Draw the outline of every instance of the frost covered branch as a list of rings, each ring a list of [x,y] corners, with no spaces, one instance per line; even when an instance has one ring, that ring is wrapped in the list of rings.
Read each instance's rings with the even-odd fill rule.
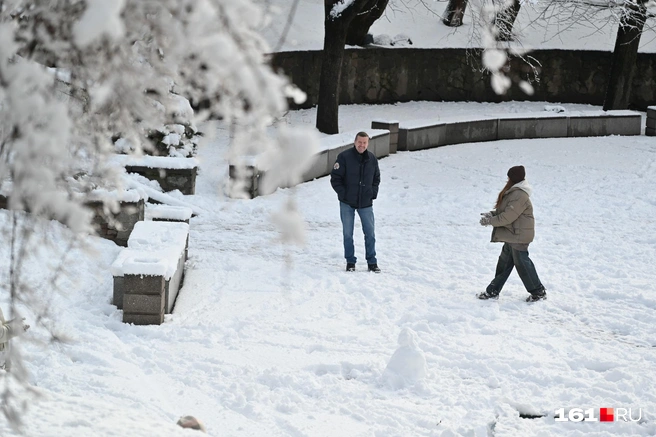
[[[121,180],[108,159],[115,151],[114,139],[121,138],[137,154],[152,147],[147,134],[182,120],[195,124],[212,114],[233,130],[232,155],[261,154],[278,148],[281,140],[267,136],[266,127],[287,108],[287,98],[296,91],[286,79],[273,72],[267,62],[269,48],[259,33],[264,17],[262,9],[249,0],[10,0],[0,2],[0,193],[7,197],[9,212],[2,211],[5,224],[0,230],[0,247],[11,247],[11,255],[0,257],[0,272],[6,272],[10,281],[0,283],[0,298],[8,298],[11,308],[32,310],[37,321],[49,319],[32,297],[36,296],[45,301],[43,288],[24,280],[23,270],[34,261],[41,243],[32,243],[43,236],[34,230],[53,218],[67,226],[67,238],[71,241],[93,232],[90,211],[85,205],[94,189],[121,189]],[[66,273],[59,266],[41,266],[56,277],[42,286],[56,291],[57,278]],[[16,356],[12,378],[27,387],[27,381]],[[5,409],[8,420],[17,425],[18,418],[14,411]],[[180,101],[188,101],[201,110],[195,114]],[[304,170],[289,169],[289,177]]]

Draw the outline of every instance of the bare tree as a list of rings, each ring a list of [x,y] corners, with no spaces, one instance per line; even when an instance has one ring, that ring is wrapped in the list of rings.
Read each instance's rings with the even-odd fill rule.
[[[442,22],[446,25],[450,27],[460,27],[463,23],[463,19],[467,5],[468,1],[466,0],[448,0],[447,6],[444,14]]]
[[[318,103],[316,126],[319,131],[329,134],[338,134],[338,119],[339,95],[342,64],[347,36],[353,20],[361,14],[378,13],[379,9],[378,5],[387,4],[387,0],[354,0],[349,3],[342,0],[324,0],[325,13],[324,26],[325,31]]]
[[[495,17],[495,25],[498,31],[497,38],[500,41],[509,41],[513,39],[512,33],[514,24],[521,7],[521,0],[511,0],[504,3],[499,9]]]
[[[366,43],[366,37],[372,24],[382,16],[388,4],[389,0],[368,0],[368,3],[364,5],[362,11],[354,17],[349,26],[346,38],[346,44],[364,46]]]
[[[620,109],[628,109],[633,79],[636,68],[636,61],[641,37],[647,18],[646,0],[636,0],[638,1],[625,2],[618,29],[613,55],[611,69],[603,106],[603,110]]]

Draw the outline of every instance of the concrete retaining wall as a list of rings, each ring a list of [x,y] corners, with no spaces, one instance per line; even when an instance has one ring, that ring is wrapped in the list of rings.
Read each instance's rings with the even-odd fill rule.
[[[431,122],[430,120],[416,121],[400,124],[398,150],[411,151],[462,143],[507,139],[598,136],[615,135],[641,135],[641,114],[633,111],[592,111],[563,114],[546,114],[542,113],[530,114],[505,114],[494,119],[477,117],[467,120],[461,118],[447,118]]]
[[[618,135],[640,135],[642,126],[640,112],[628,111],[599,111],[560,113],[547,112],[447,118],[436,120],[417,120],[403,123],[380,121],[372,121],[372,128],[383,127],[390,127],[390,130],[379,130],[370,136],[369,149],[379,158],[400,151],[412,151],[463,143],[492,141],[506,139],[575,137]],[[303,176],[303,182],[329,175],[339,153],[352,147],[354,134],[347,132],[322,139],[324,147],[317,155],[312,165]],[[246,169],[248,176],[246,180],[248,193],[253,197],[257,196],[259,179],[265,174],[250,164]],[[656,106],[651,110],[654,118],[648,119],[648,130],[650,125],[656,126]],[[398,143],[392,153],[392,131],[397,131],[396,139]],[[234,178],[236,168],[230,166],[230,177]]]
[[[470,101],[481,102],[526,101],[577,103],[603,105],[612,59],[611,51],[569,50],[533,50],[523,57],[531,59],[535,69],[528,65],[524,59],[510,57],[507,73],[514,83],[505,95],[497,95],[491,85],[491,77],[482,64],[480,49],[455,49],[375,48],[346,48],[342,68],[339,95],[339,104],[378,104],[417,101]],[[323,51],[276,52],[272,57],[272,65],[286,74],[292,82],[307,94],[307,100],[298,107],[307,108],[317,105]],[[638,53],[635,74],[629,98],[630,108],[642,110],[656,102],[656,53]],[[534,91],[530,96],[516,84],[525,80],[530,81]]]

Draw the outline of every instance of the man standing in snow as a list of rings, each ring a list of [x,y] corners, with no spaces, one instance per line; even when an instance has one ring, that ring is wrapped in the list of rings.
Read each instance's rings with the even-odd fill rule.
[[[9,321],[5,321],[4,316],[0,308],[0,369],[9,371],[9,363],[7,359],[9,354],[9,340],[14,337],[19,336],[29,329],[30,326],[23,323],[23,319],[14,319]]]
[[[484,226],[493,225],[491,241],[504,243],[497,265],[495,277],[484,292],[477,294],[478,299],[497,299],[501,290],[513,269],[515,267],[526,289],[531,294],[525,301],[532,302],[546,299],[546,291],[538,276],[534,265],[529,257],[528,248],[534,237],[535,231],[535,224],[532,204],[530,198],[532,189],[525,179],[525,168],[521,166],[514,166],[507,171],[508,181],[498,196],[495,210],[488,213],[483,213],[479,224]]]
[[[356,209],[360,218],[364,235],[366,257],[369,271],[377,273],[381,272],[377,264],[375,244],[373,201],[377,197],[380,181],[380,175],[378,161],[374,154],[368,151],[369,137],[366,132],[360,132],[356,135],[353,147],[339,154],[331,172],[331,184],[338,197],[340,204],[340,214],[343,230],[344,255],[346,259],[346,271],[355,271],[356,261],[353,238],[355,215]]]

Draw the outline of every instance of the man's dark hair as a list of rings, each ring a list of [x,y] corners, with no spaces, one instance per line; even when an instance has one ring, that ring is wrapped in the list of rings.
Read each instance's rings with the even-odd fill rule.
[[[354,140],[357,140],[358,137],[365,137],[369,139],[370,139],[369,135],[365,132],[363,131],[361,131],[357,133],[356,136]]]

